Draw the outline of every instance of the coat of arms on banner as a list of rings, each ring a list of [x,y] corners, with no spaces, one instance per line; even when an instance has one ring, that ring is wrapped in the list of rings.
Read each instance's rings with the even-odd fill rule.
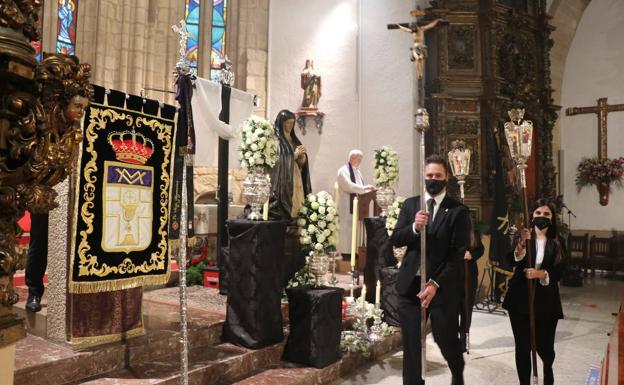
[[[145,250],[151,242],[153,211],[153,179],[154,169],[150,166],[144,166],[153,152],[153,142],[142,135],[135,132],[123,131],[109,134],[108,141],[115,151],[117,158],[123,162],[109,161],[104,161],[104,186],[103,225],[102,248],[105,252],[128,252]]]
[[[168,280],[168,233],[172,167],[174,132],[175,126],[172,120],[122,108],[93,103],[88,109],[84,123],[84,136],[80,160],[80,167],[75,186],[75,208],[70,277],[70,293],[92,293],[126,289],[151,284],[162,284]]]

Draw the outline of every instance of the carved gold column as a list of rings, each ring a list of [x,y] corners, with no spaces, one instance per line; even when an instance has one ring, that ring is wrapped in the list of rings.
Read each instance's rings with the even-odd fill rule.
[[[11,307],[19,299],[12,286],[12,278],[15,270],[22,267],[15,250],[15,239],[20,231],[17,221],[24,215],[25,209],[35,213],[47,212],[54,207],[55,192],[51,187],[63,180],[72,170],[76,160],[77,147],[81,137],[80,121],[93,92],[89,82],[90,66],[79,63],[77,58],[63,55],[49,55],[38,65],[29,41],[38,39],[35,23],[40,5],[39,0],[0,0],[0,348],[14,343],[25,336],[24,322],[11,312]]]

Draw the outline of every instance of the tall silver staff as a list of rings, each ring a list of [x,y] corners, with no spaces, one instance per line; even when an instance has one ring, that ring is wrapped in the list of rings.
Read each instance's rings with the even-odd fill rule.
[[[508,111],[510,121],[504,124],[505,134],[511,156],[519,170],[522,193],[524,214],[524,224],[525,228],[530,228],[530,224],[526,187],[526,164],[531,154],[533,125],[531,121],[523,120],[525,109],[512,109]],[[536,346],[535,322],[534,299],[534,282],[530,282],[527,286],[528,290],[528,301],[530,330],[530,334],[533,380],[534,385],[538,385]],[[526,247],[527,268],[533,267],[532,251],[531,247]]]
[[[460,199],[462,204],[464,204],[465,196],[465,191],[464,186],[466,182],[466,178],[469,173],[471,150],[467,148],[465,142],[462,140],[456,140],[451,143],[452,150],[448,152],[448,157],[452,172],[457,179],[460,190]],[[469,300],[469,294],[470,290],[469,286],[469,269],[468,260],[464,260],[464,310],[466,345],[466,351],[469,355],[470,346],[469,331],[469,313],[470,309]]]
[[[427,212],[427,207],[425,199],[426,190],[424,181],[425,171],[425,132],[430,127],[429,122],[429,116],[426,108],[417,108],[415,116],[415,128],[420,133],[419,158],[419,167],[421,174],[419,180],[420,202],[420,209]],[[420,292],[424,291],[427,283],[426,264],[426,249],[427,225],[425,225],[420,232],[420,273],[421,277],[420,284]],[[426,372],[426,332],[427,314],[425,306],[421,306],[421,376],[425,380]],[[424,86],[418,91],[424,93]]]
[[[188,355],[187,302],[186,268],[188,237],[188,223],[187,171],[187,167],[192,166],[193,162],[193,157],[188,152],[187,145],[178,149],[184,157],[184,165],[182,168],[182,179],[180,227],[180,243],[178,259],[179,271],[180,315],[180,344],[181,348],[180,357],[180,383],[183,385],[188,385]],[[178,61],[174,72],[176,77],[187,76],[191,73],[190,65],[186,57],[187,40],[191,36],[187,29],[185,21],[181,19],[180,26],[172,25],[172,30],[180,35],[179,61]]]

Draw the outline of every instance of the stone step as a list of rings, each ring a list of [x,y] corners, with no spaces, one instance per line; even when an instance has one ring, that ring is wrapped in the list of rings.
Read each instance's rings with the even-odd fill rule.
[[[308,385],[329,384],[350,373],[383,355],[400,348],[402,344],[401,334],[398,332],[374,343],[369,349],[370,356],[366,357],[358,353],[347,353],[338,361],[324,368],[319,369],[283,362],[277,365],[269,367],[263,370],[259,370],[248,377],[242,377],[234,382],[222,381],[218,385]]]
[[[213,385],[225,381],[232,381],[243,376],[248,376],[256,370],[265,368],[278,363],[283,351],[283,343],[278,344],[257,350],[251,350],[225,343],[220,345],[191,350],[188,357],[189,377],[189,385]],[[174,359],[162,360],[157,360],[140,364],[133,364],[126,368],[110,372],[85,381],[75,382],[82,384],[98,385],[117,384],[148,384],[171,385],[180,384],[180,359],[178,355]]]
[[[99,346],[78,351],[74,350],[69,344],[55,342],[29,334],[26,338],[17,343],[16,365],[14,385],[57,384],[73,383],[101,374],[122,369],[134,365],[138,366],[155,361],[166,361],[179,362],[175,356],[179,350],[180,343],[179,320],[179,308],[171,304],[144,300],[144,324],[146,331],[144,335],[121,342]],[[190,349],[199,349],[220,344],[224,315],[202,309],[190,308],[188,313],[189,343]]]

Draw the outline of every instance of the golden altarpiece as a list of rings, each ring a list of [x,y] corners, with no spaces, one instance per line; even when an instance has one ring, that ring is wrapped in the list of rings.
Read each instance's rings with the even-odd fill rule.
[[[552,104],[552,95],[549,52],[552,45],[550,34],[553,29],[549,24],[545,0],[439,0],[430,2],[432,6],[427,9],[426,20],[445,19],[447,23],[428,32],[426,43],[429,49],[426,72],[426,106],[430,114],[431,126],[427,139],[427,153],[447,154],[454,140],[463,139],[473,151],[470,170],[466,183],[466,204],[475,211],[477,218],[489,222],[494,188],[495,152],[500,145],[504,168],[509,171],[506,183],[510,193],[514,191],[515,177],[514,165],[510,158],[502,132],[504,122],[508,120],[507,112],[514,104],[526,108],[525,118],[533,121],[535,129],[533,160],[537,166],[529,166],[529,184],[534,186],[529,195],[555,197],[555,171],[552,152],[552,132],[559,107]],[[457,183],[452,183],[451,192],[457,197]],[[513,194],[508,194],[508,199],[513,199]]]

